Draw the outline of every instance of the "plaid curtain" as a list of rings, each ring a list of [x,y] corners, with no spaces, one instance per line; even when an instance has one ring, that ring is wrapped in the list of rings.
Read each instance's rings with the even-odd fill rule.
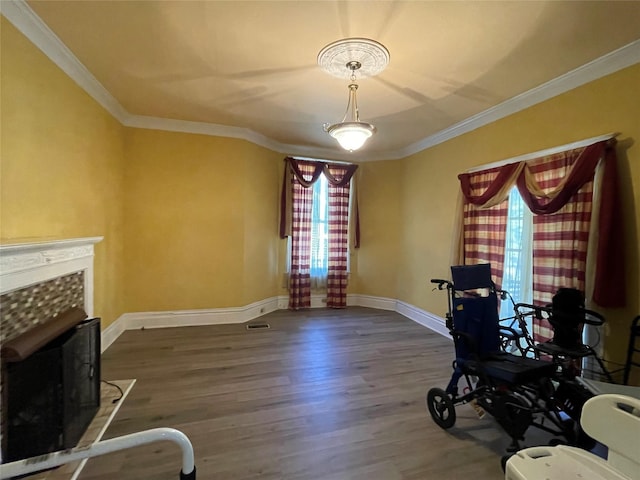
[[[349,207],[350,183],[343,184],[342,180],[348,172],[348,168],[337,166],[329,166],[325,171],[331,179],[328,186],[329,203],[328,220],[328,261],[327,284],[327,306],[331,308],[345,308],[346,304],[348,276],[347,267],[347,261],[349,234]]]
[[[291,222],[291,256],[289,280],[289,309],[296,310],[303,308],[309,308],[311,295],[310,288],[310,257],[311,235],[311,218],[313,194],[313,188],[305,187],[292,171],[288,176],[290,177],[292,209]],[[301,161],[297,163],[298,172],[303,179],[311,181],[317,166],[311,163]]]
[[[508,197],[493,206],[478,205],[471,202],[470,197],[480,198],[493,186],[502,180],[498,178],[504,167],[499,167],[465,175],[463,186],[465,197],[463,208],[463,263],[468,265],[484,263],[490,263],[493,280],[497,287],[501,288],[503,273],[505,240],[508,211]]]
[[[553,295],[562,287],[576,288],[581,291],[585,292],[586,265],[593,196],[593,179],[586,182],[568,201],[565,205],[556,212],[542,215],[533,215],[533,299],[536,304],[545,305],[551,303]],[[537,184],[537,191],[549,194],[560,188],[585,148],[581,148],[560,153],[534,160],[528,163],[529,178]],[[553,332],[548,322],[543,319],[534,319],[533,332],[535,341],[543,342],[553,338]]]
[[[546,305],[560,286],[577,288],[584,293],[587,270],[587,249],[589,242],[596,258],[595,270],[592,274],[594,291],[592,299],[602,307],[620,307],[625,305],[625,290],[610,280],[624,278],[624,247],[616,162],[615,140],[610,139],[533,160],[503,166],[478,172],[459,175],[464,202],[460,214],[463,218],[457,224],[463,227],[459,237],[454,238],[454,258],[468,264],[491,261],[496,285],[501,284],[506,214],[502,211],[506,193],[516,183],[523,200],[534,214],[533,255],[533,289],[534,303]],[[599,186],[600,198],[597,238],[589,240],[594,184],[594,173],[600,162],[604,162],[604,172]],[[544,341],[550,338],[551,332],[547,321],[534,323],[534,334],[536,341]]]
[[[313,194],[312,186],[323,173],[327,179],[329,201],[328,210],[328,241],[327,306],[334,308],[346,308],[346,289],[348,280],[347,261],[349,234],[349,212],[350,182],[358,167],[357,165],[343,165],[312,161],[298,160],[286,157],[283,185],[281,196],[280,234],[282,238],[291,235],[291,256],[289,278],[289,308],[293,310],[310,307],[311,287],[311,277],[310,273]],[[356,212],[356,248],[360,245],[357,213]]]
[[[565,211],[566,216],[576,217],[573,221],[578,223],[586,221],[584,206],[580,196],[582,191],[589,199],[589,218],[592,206],[594,174],[598,165],[603,163],[603,174],[598,186],[599,196],[597,236],[589,241],[589,247],[595,254],[596,259],[595,272],[590,268],[593,285],[593,300],[599,305],[605,307],[620,307],[626,304],[625,290],[610,280],[614,278],[624,278],[624,262],[623,227],[617,179],[615,140],[611,139],[546,157],[528,162],[533,165],[538,164],[537,172],[533,173],[531,168],[527,167],[517,180],[518,188],[524,201],[535,215],[549,215],[560,213],[566,204],[575,201],[579,202],[574,211],[570,208]],[[542,173],[548,170],[552,172],[558,168],[561,173]],[[571,167],[563,167],[561,162],[565,162]],[[577,227],[581,233],[583,227]],[[561,234],[558,230],[556,237]]]

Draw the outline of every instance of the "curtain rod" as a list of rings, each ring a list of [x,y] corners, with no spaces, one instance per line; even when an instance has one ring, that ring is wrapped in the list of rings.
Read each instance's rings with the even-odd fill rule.
[[[565,151],[590,145],[602,141],[617,137],[621,133],[612,133],[577,141],[572,143],[518,156],[472,168],[467,170],[466,173],[473,173],[479,171],[498,167],[510,164],[529,160],[558,153]]]

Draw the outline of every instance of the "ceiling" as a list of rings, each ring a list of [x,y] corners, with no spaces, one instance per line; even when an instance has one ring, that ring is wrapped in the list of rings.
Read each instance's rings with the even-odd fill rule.
[[[331,158],[360,160],[397,157],[420,148],[425,140],[468,119],[635,41],[640,38],[640,2],[576,1],[155,1],[27,1],[29,6],[130,115],[205,123],[236,136],[258,139],[284,153]],[[361,120],[375,124],[379,131],[360,152],[346,153],[323,131],[322,124],[340,122],[346,109],[348,81],[331,76],[316,66],[317,53],[326,45],[344,37],[363,37],[380,41],[390,51],[390,64],[378,77],[359,79],[358,100]]]

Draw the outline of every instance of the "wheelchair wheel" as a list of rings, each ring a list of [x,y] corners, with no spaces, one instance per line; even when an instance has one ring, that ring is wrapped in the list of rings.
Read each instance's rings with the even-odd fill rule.
[[[443,429],[449,429],[455,424],[456,418],[455,408],[453,402],[448,394],[444,390],[437,388],[433,388],[428,391],[426,401],[429,412],[434,422]]]

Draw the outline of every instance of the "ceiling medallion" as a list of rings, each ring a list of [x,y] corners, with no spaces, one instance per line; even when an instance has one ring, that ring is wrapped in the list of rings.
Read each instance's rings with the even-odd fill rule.
[[[346,38],[329,44],[320,51],[317,58],[317,62],[320,67],[328,73],[339,78],[349,78],[352,72],[344,67],[350,62],[358,62],[360,66],[358,73],[361,79],[377,75],[383,71],[389,63],[390,57],[388,50],[380,43],[370,39],[362,38]]]

